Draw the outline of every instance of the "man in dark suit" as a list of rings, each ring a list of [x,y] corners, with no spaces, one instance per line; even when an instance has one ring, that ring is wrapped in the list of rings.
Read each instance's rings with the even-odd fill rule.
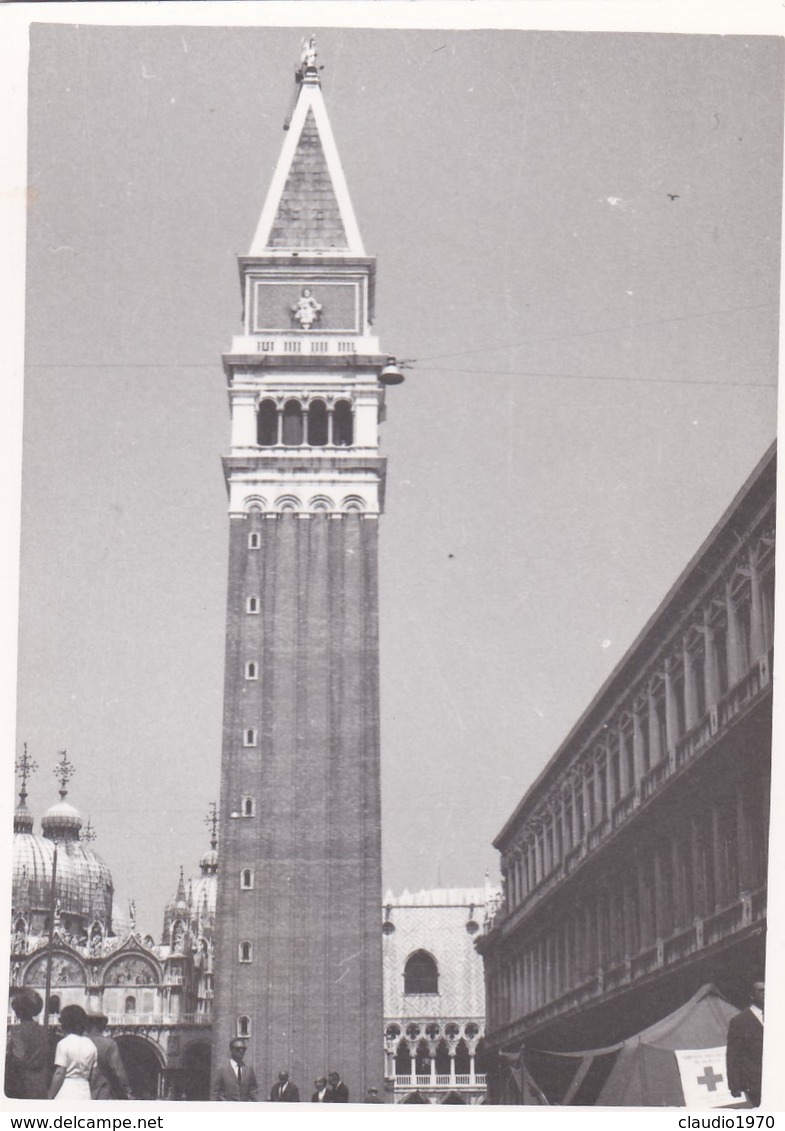
[[[282,1070],[278,1076],[278,1081],[271,1090],[270,1097],[270,1102],[299,1102],[299,1092],[297,1086],[289,1081],[288,1072]]]
[[[324,1102],[339,1103],[349,1103],[349,1094],[347,1086],[341,1081],[340,1074],[336,1072],[331,1072],[328,1077],[328,1081],[329,1089]]]
[[[316,1079],[314,1084],[315,1090],[312,1096],[312,1102],[327,1102],[327,1096],[329,1092],[329,1089],[326,1078],[322,1077]]]
[[[234,1039],[229,1043],[230,1059],[220,1064],[214,1077],[211,1093],[211,1100],[237,1102],[258,1102],[258,1086],[253,1068],[243,1064],[247,1045],[240,1039]]]
[[[731,1094],[738,1097],[744,1093],[751,1106],[758,1107],[761,1101],[761,1082],[762,1074],[764,983],[760,981],[753,983],[750,993],[750,1006],[731,1019],[728,1031],[726,1057],[728,1084]]]

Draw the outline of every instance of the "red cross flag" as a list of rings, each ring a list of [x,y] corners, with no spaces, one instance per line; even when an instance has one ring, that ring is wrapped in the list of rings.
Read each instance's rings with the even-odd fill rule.
[[[728,1090],[726,1063],[726,1049],[724,1045],[716,1048],[675,1051],[686,1108],[702,1110],[730,1106],[737,1102]]]

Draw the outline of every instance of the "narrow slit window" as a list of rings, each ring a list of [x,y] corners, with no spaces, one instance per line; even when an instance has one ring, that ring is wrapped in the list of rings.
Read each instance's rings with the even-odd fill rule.
[[[260,549],[260,534],[257,532],[251,532],[248,537],[248,549]]]
[[[258,667],[256,661],[247,661],[245,668],[245,678],[248,680],[254,680],[258,679]]]
[[[254,877],[252,869],[244,869],[241,873],[240,882],[241,890],[252,890],[254,886]]]
[[[251,797],[244,797],[242,804],[242,815],[246,817],[251,817],[255,816],[255,800]]]
[[[248,596],[246,604],[246,613],[253,615],[258,615],[259,611],[259,600],[257,596]]]
[[[252,960],[252,947],[251,943],[247,941],[240,942],[239,951],[239,961],[242,963],[250,963]]]
[[[253,747],[257,745],[257,733],[255,729],[251,728],[247,728],[244,732],[244,746],[249,747]]]
[[[237,1021],[237,1033],[238,1037],[249,1037],[251,1032],[251,1022],[249,1016],[240,1016]]]

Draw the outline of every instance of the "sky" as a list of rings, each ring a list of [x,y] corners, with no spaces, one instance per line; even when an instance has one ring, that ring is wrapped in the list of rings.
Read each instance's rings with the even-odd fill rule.
[[[319,29],[315,31],[325,99],[366,250],[378,258],[375,330],[383,348],[408,363],[406,384],[389,390],[381,443],[388,460],[386,512],[379,526],[384,887],[476,886],[498,873],[493,838],[775,438],[782,160],[783,42],[770,37],[496,31]],[[229,448],[228,404],[220,356],[241,327],[237,256],[247,254],[283,139],[302,31],[296,28],[98,27],[62,24],[30,28],[28,204],[17,739],[40,765],[28,788],[36,819],[57,798],[54,763],[64,747],[77,769],[68,796],[97,830],[95,848],[112,868],[120,909],[133,897],[141,927],[157,935],[181,865],[194,877],[209,837],[202,818],[218,799],[228,524],[220,458]]]

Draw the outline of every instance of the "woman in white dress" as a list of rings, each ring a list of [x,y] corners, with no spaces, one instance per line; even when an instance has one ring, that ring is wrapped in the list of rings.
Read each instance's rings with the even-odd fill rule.
[[[97,1059],[96,1047],[91,1040],[83,1035],[86,1028],[86,1013],[79,1005],[69,1005],[62,1010],[60,1016],[60,1027],[64,1035],[57,1045],[55,1057],[55,1067],[49,1091],[49,1100],[59,1099],[68,1103],[78,1103],[90,1100],[90,1076]]]

